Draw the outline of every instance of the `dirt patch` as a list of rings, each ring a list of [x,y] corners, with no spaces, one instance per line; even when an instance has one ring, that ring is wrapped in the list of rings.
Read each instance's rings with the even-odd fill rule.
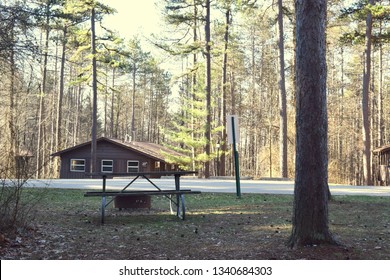
[[[390,259],[390,220],[389,207],[390,199],[378,197],[374,198],[364,197],[336,197],[330,204],[330,228],[343,246],[318,245],[297,249],[290,249],[285,245],[291,231],[292,196],[284,195],[243,195],[242,199],[237,199],[234,195],[222,194],[204,194],[187,197],[187,219],[183,222],[168,212],[168,202],[162,198],[153,198],[151,210],[121,211],[112,208],[107,210],[106,224],[100,225],[99,199],[84,198],[81,191],[50,190],[37,209],[36,219],[30,228],[14,235],[6,235],[1,245],[0,252],[1,259],[99,259],[245,259]]]

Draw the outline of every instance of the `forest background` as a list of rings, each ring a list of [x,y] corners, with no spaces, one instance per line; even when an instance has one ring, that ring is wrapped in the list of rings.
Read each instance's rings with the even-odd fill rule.
[[[295,34],[294,1],[268,0],[160,0],[155,2],[162,14],[161,33],[146,36],[148,41],[158,52],[145,47],[140,37],[126,38],[104,26],[104,17],[116,13],[109,5],[90,0],[10,0],[0,2],[0,106],[1,176],[7,178],[16,176],[15,156],[29,157],[29,172],[37,178],[54,178],[58,176],[58,161],[49,155],[62,149],[91,140],[93,105],[93,58],[96,58],[97,112],[97,135],[126,140],[155,142],[169,147],[187,155],[180,161],[189,168],[199,170],[206,177],[214,175],[231,175],[234,170],[230,147],[226,142],[226,115],[235,114],[240,117],[240,136],[238,148],[240,156],[240,170],[243,175],[257,177],[294,177],[295,143]],[[374,148],[390,143],[389,78],[389,1],[346,1],[328,0],[327,39],[327,84],[329,147],[329,181],[334,183],[357,184],[372,184],[375,179],[371,152]],[[96,38],[91,40],[91,17],[96,24]],[[96,53],[92,55],[91,41],[96,41]],[[372,23],[367,20],[369,13],[372,17]],[[92,7],[97,13],[92,15]]]

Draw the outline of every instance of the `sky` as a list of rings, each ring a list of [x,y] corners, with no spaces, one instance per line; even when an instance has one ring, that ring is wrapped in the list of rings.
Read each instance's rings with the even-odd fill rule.
[[[131,38],[136,35],[148,37],[152,33],[158,33],[161,25],[160,23],[161,13],[155,5],[156,0],[99,0],[103,3],[117,10],[117,12],[113,15],[105,16],[103,21],[107,27],[117,31],[121,37],[127,38]]]
[[[141,42],[142,48],[145,51],[151,52],[153,55],[157,55],[160,60],[160,66],[174,75],[179,73],[180,69],[177,68],[177,64],[168,56],[161,56],[161,51],[154,47],[146,38],[150,38],[151,33],[158,34],[164,30],[162,22],[162,17],[161,10],[154,4],[162,0],[98,0],[101,2],[113,8],[117,11],[115,14],[106,16],[103,19],[104,26],[118,32],[121,38],[130,39],[137,35]],[[175,95],[178,90],[176,85],[171,85]]]

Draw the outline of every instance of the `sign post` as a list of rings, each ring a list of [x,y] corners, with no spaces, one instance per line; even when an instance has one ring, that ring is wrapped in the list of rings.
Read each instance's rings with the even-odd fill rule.
[[[236,115],[229,115],[227,119],[228,141],[230,145],[231,143],[233,147],[233,151],[235,166],[236,190],[237,198],[241,198],[240,180],[239,165],[239,161],[238,152],[235,144],[239,142],[239,131],[238,116]]]

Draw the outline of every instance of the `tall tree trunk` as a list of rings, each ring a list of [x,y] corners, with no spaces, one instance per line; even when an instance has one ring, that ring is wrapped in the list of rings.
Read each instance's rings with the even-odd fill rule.
[[[363,77],[362,107],[362,117],[363,125],[362,129],[363,137],[363,179],[365,185],[372,185],[371,170],[371,139],[370,112],[369,97],[371,73],[371,66],[372,26],[372,15],[370,11],[367,13],[366,24],[365,53],[365,61]],[[370,0],[370,4],[374,4],[375,0]]]
[[[224,46],[223,62],[222,75],[222,110],[221,112],[222,124],[226,126],[227,100],[227,88],[228,90],[227,79],[228,52],[229,32],[229,27],[231,19],[230,13],[231,13],[230,7],[226,10],[225,17],[225,23]],[[222,176],[226,176],[226,164],[227,140],[227,136],[226,129],[223,129],[221,139],[221,149],[222,153],[220,159],[218,174],[218,175]]]
[[[283,17],[283,0],[278,0],[278,7],[279,11],[278,15],[279,37],[279,56],[280,68],[279,91],[279,121],[280,125],[279,132],[279,150],[280,172],[280,176],[284,178],[288,177],[287,170],[287,108],[285,79],[285,75],[284,48],[284,40]]]
[[[133,87],[132,92],[132,109],[131,126],[131,141],[135,141],[135,103],[136,84],[136,64],[134,61],[133,65],[132,78]]]
[[[12,27],[10,31],[11,32],[11,36],[12,43],[11,41],[12,46],[10,50],[10,76],[9,99],[9,116],[8,125],[9,133],[7,141],[9,141],[9,145],[5,145],[6,147],[9,146],[9,152],[7,161],[7,165],[9,174],[8,175],[10,179],[15,176],[17,172],[15,169],[15,163],[14,159],[16,154],[16,143],[15,120],[16,113],[15,96],[15,74],[16,70],[15,59],[15,52],[14,48],[15,44],[15,38],[14,33],[15,23],[13,19]]]
[[[91,14],[91,41],[92,63],[92,86],[93,96],[92,100],[93,104],[92,113],[91,149],[91,168],[90,172],[93,173],[97,172],[97,75],[96,54],[96,50],[95,37],[96,39],[95,30],[95,9],[96,8],[92,7]]]
[[[49,16],[49,11],[50,7],[47,4],[46,17],[46,30],[45,37],[44,54],[43,69],[41,91],[39,97],[39,105],[38,128],[38,134],[37,157],[37,169],[36,174],[38,178],[45,175],[45,131],[45,127],[46,123],[45,119],[46,115],[45,110],[45,97],[47,93],[46,91],[47,73],[48,56],[49,40],[50,29],[49,24],[50,19]]]
[[[326,0],[296,0],[296,7],[297,32],[296,67],[297,90],[296,117],[296,164],[293,217],[292,222],[293,226],[291,235],[288,243],[289,247],[296,247],[321,243],[335,243],[328,226],[328,151],[326,87],[326,42],[325,38],[326,22]]]
[[[110,137],[114,137],[114,111],[115,93],[115,72],[116,68],[114,67],[113,66],[112,73],[112,87],[111,104],[111,109],[110,114],[111,118],[110,125]]]
[[[251,28],[251,81],[250,100],[256,100],[256,97],[262,94],[257,94],[256,89],[257,82],[262,81],[262,76],[263,72],[262,71],[258,80],[257,79],[258,75],[256,67],[256,54],[259,52],[256,49],[256,43],[257,38],[256,29],[253,25]],[[247,161],[249,165],[253,166],[253,161],[255,154],[253,149],[255,145],[254,142],[256,126],[258,122],[256,115],[257,110],[252,107],[250,110],[250,115],[248,123],[248,126],[252,128],[252,132],[248,136],[250,139],[247,141],[250,143],[248,148],[244,149],[247,151]],[[259,104],[265,104],[260,101]],[[261,61],[264,61],[262,56]],[[261,54],[263,55],[263,49]],[[257,170],[255,169],[255,175]]]
[[[196,99],[196,93],[197,75],[197,71],[193,71],[192,72],[192,85],[191,91],[192,89],[192,94],[191,111],[194,112],[194,106]],[[197,29],[198,27],[198,23],[197,19],[198,15],[198,10],[196,0],[194,0],[194,17],[193,38],[193,42],[196,43],[198,39]],[[191,137],[192,141],[195,141],[195,120],[193,112],[191,115]],[[191,154],[192,162],[192,170],[196,170],[195,153],[195,148],[196,147],[192,146]],[[194,52],[193,55],[193,69],[195,70],[197,66],[198,61],[196,52]]]
[[[104,137],[107,137],[108,135],[108,125],[107,121],[108,113],[108,88],[109,90],[108,80],[109,72],[108,74],[109,67],[108,63],[106,66],[105,77],[105,87],[104,104]]]
[[[341,46],[341,59],[340,63],[341,69],[341,81],[340,95],[341,93],[339,104],[339,129],[341,136],[340,134],[339,143],[339,161],[341,162],[342,166],[341,170],[344,182],[346,181],[347,171],[347,162],[343,160],[345,159],[344,152],[344,137],[346,136],[343,136],[342,129],[344,129],[344,122],[345,124],[344,117],[345,106],[344,93],[344,63],[343,46]]]
[[[378,98],[377,119],[377,129],[378,133],[377,138],[377,145],[378,147],[384,145],[383,138],[384,125],[383,116],[383,64],[383,44],[381,41],[379,44],[379,80],[378,93],[377,100]],[[382,21],[380,24],[380,34],[382,34]]]
[[[66,54],[66,44],[67,30],[67,26],[65,26],[63,31],[63,35],[62,50],[61,57],[60,74],[59,91],[57,103],[57,112],[56,139],[56,150],[60,150],[64,148],[62,142],[62,109],[63,105],[64,87],[65,66]]]
[[[211,52],[210,19],[210,0],[206,0],[206,7],[205,30],[205,34],[206,40],[205,44],[206,68],[206,110],[207,114],[206,119],[206,127],[205,131],[206,141],[205,150],[207,158],[205,164],[205,173],[204,171],[205,178],[210,178],[210,162],[209,158],[210,154],[211,138]]]

